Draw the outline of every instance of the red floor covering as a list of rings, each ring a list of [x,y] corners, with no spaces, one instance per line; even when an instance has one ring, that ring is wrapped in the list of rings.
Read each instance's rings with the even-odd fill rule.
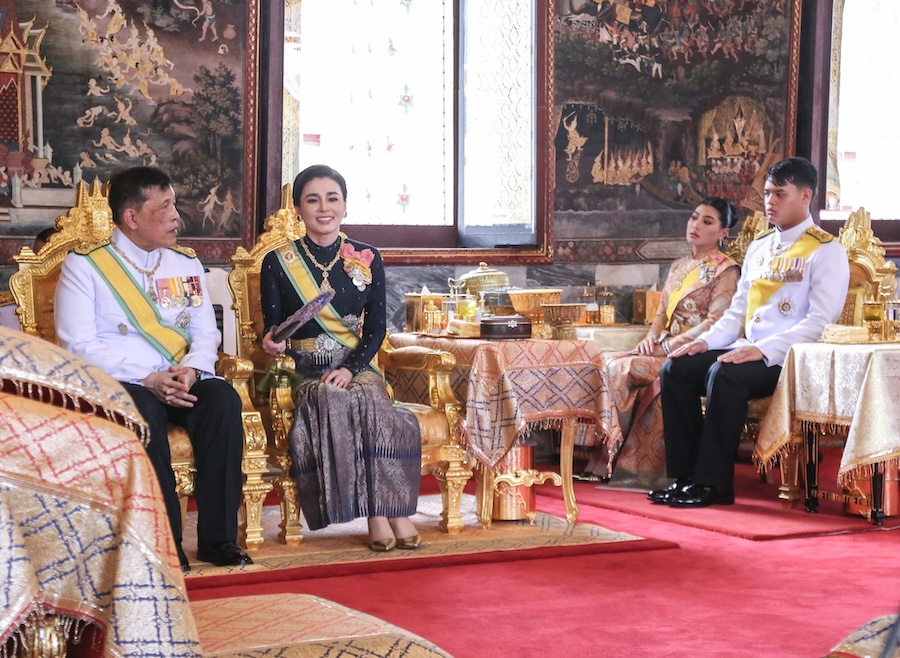
[[[900,603],[900,532],[890,529],[760,542],[704,529],[582,504],[579,520],[622,531],[679,543],[679,549],[481,564],[271,583],[255,587],[224,587],[213,590],[217,598],[254,593],[301,592],[322,596],[381,618],[423,636],[458,658],[505,657],[633,656],[674,658],[771,656],[805,658],[824,655],[846,635],[873,617],[895,611]],[[538,494],[538,509],[561,516],[565,512],[561,499]]]

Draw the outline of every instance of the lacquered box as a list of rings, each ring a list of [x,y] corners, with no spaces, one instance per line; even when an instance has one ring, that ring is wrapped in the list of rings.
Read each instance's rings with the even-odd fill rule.
[[[508,316],[495,316],[483,318],[480,325],[480,337],[487,339],[529,339],[532,335],[532,323],[530,319],[524,316],[518,315],[512,315]]]

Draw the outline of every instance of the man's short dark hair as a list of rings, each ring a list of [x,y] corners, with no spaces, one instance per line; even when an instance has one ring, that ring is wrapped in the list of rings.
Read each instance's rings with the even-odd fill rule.
[[[112,213],[112,217],[115,225],[120,225],[125,210],[129,208],[139,208],[147,199],[147,190],[156,189],[168,189],[172,184],[170,176],[162,170],[154,167],[140,166],[131,168],[115,173],[110,180],[108,200]]]
[[[817,188],[818,174],[813,164],[805,158],[799,157],[788,157],[776,163],[767,171],[766,180],[780,186],[792,184],[799,188],[809,188],[814,194]]]

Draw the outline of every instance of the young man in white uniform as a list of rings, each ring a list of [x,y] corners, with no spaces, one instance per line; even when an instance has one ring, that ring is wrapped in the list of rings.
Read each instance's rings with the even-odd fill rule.
[[[203,267],[191,249],[176,246],[178,217],[171,180],[163,171],[150,167],[136,167],[115,174],[110,182],[109,202],[116,227],[108,244],[86,252],[72,252],[64,259],[55,296],[55,321],[58,340],[65,349],[97,366],[122,383],[149,426],[151,435],[147,450],[161,487],[183,571],[191,569],[181,546],[182,518],[175,489],[167,427],[170,422],[185,427],[192,444],[197,469],[196,494],[198,509],[198,559],[222,566],[253,563],[237,542],[237,512],[241,500],[243,435],[240,398],[228,383],[214,376],[220,339],[211,302],[207,294]]]
[[[661,371],[661,390],[668,475],[677,479],[669,488],[648,492],[650,501],[677,507],[699,507],[734,504],[734,463],[750,399],[768,397],[774,392],[787,351],[795,343],[818,341],[826,325],[837,321],[844,305],[849,283],[849,263],[844,247],[830,235],[816,226],[808,211],[817,185],[817,171],[807,159],[791,157],[774,164],[767,173],[765,185],[765,206],[768,219],[774,227],[751,243],[745,258],[738,288],[729,308],[710,329],[672,353]],[[701,405],[703,395],[706,399],[705,417]]]

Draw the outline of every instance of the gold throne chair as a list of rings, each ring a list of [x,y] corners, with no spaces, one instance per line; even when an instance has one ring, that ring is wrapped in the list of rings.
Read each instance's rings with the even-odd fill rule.
[[[114,226],[105,192],[96,181],[88,188],[82,180],[76,189],[76,205],[64,215],[57,218],[55,225],[56,231],[37,254],[27,245],[13,258],[19,269],[11,276],[9,285],[17,306],[16,313],[23,331],[58,345],[54,322],[53,300],[62,262],[72,248],[85,248],[108,241]],[[244,477],[239,540],[248,549],[255,549],[263,542],[261,520],[263,502],[272,485],[261,478],[266,472],[266,436],[259,413],[253,408],[249,394],[249,381],[252,374],[252,363],[242,359],[220,354],[216,368],[218,374],[233,386],[242,399],[242,420],[245,440],[242,467]],[[173,466],[184,517],[188,498],[194,491],[196,471],[190,442],[184,429],[170,425],[169,432]]]
[[[294,210],[290,184],[282,187],[281,208],[266,219],[263,232],[250,252],[239,246],[231,261],[233,268],[228,276],[237,326],[239,356],[253,363],[257,376],[249,385],[254,406],[266,417],[266,427],[272,430],[269,443],[270,460],[275,468],[274,486],[280,502],[281,514],[279,540],[287,544],[299,544],[302,540],[299,503],[295,484],[291,476],[291,462],[288,439],[294,412],[291,384],[287,373],[294,370],[295,364],[290,356],[272,358],[261,349],[260,342],[265,331],[260,297],[260,273],[263,260],[267,254],[305,235],[305,228]],[[429,405],[401,402],[416,415],[422,434],[422,473],[432,473],[438,481],[442,496],[441,530],[456,535],[463,527],[460,510],[462,491],[472,472],[460,426],[464,413],[463,406],[457,399],[450,383],[450,374],[456,362],[452,354],[416,347],[391,349],[386,339],[377,358],[383,370],[413,370],[427,373],[429,384]],[[274,380],[269,388],[256,386],[267,373],[272,373]]]

